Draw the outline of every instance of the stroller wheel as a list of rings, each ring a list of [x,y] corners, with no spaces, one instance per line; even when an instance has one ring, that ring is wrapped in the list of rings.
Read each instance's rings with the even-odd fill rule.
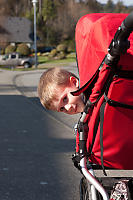
[[[89,184],[87,184],[87,181],[85,177],[81,177],[83,178],[80,180],[79,192],[80,190],[80,200],[89,200],[89,193],[90,187],[89,189]]]
[[[81,177],[83,178],[80,180],[79,192],[80,190],[80,200],[94,200],[92,198],[91,189],[91,185],[90,185],[85,177]],[[97,194],[95,195],[97,195],[97,199],[100,200],[102,200],[102,198],[99,192],[97,190]]]

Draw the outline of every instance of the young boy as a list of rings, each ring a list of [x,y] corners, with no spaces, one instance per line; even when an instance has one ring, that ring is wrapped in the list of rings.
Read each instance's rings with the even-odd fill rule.
[[[70,93],[78,89],[79,85],[79,83],[78,79],[74,74],[63,69],[57,68],[52,68],[50,69],[49,69],[45,72],[42,75],[39,82],[38,89],[38,95],[43,106],[47,109],[54,110],[54,111],[63,112],[69,114],[76,114],[84,111],[84,103],[83,96],[82,94],[78,96],[74,96]]]

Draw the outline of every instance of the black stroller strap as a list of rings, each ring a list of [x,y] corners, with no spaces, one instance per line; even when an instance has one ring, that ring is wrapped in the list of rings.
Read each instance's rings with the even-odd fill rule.
[[[93,146],[95,141],[95,139],[97,132],[100,120],[100,116],[99,116],[95,125],[93,134],[92,143],[89,149],[89,155],[93,154],[92,153]]]
[[[116,69],[114,76],[117,76],[121,78],[124,78],[133,80],[133,71],[122,70],[118,70]]]
[[[130,105],[122,103],[109,99],[105,93],[104,92],[104,97],[107,103],[111,106],[117,107],[121,107],[129,109],[133,109],[133,105]]]
[[[107,102],[103,102],[103,103],[100,108],[100,141],[101,155],[101,164],[103,171],[104,175],[107,176],[106,172],[105,171],[103,160],[103,129],[104,115],[104,111],[106,103]]]

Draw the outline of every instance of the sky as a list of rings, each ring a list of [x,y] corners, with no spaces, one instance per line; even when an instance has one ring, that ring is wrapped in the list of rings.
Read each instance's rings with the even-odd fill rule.
[[[123,4],[127,6],[131,6],[132,5],[133,7],[133,0],[122,0]],[[96,0],[99,1],[101,3],[107,3],[108,0]],[[116,3],[120,0],[113,0],[114,3]]]

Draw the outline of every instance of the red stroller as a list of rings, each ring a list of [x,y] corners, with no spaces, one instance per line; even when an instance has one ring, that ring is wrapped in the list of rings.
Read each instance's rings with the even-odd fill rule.
[[[109,195],[98,179],[94,177],[94,169],[102,167],[103,172],[105,176],[111,173],[116,173],[117,168],[117,178],[119,175],[123,177],[127,176],[131,177],[131,172],[133,169],[133,161],[132,157],[133,147],[133,33],[132,35],[133,27],[133,13],[129,14],[96,13],[94,14],[89,14],[81,18],[77,24],[76,29],[76,46],[77,58],[80,80],[80,89],[72,93],[74,95],[84,94],[86,98],[86,104],[84,112],[82,113],[77,126],[78,131],[76,141],[76,154],[74,154],[73,159],[75,166],[79,168],[84,177],[81,182],[81,200],[88,199],[93,199],[95,200],[100,198],[97,194],[96,190],[98,190],[104,199],[109,199]],[[111,196],[111,199],[128,199],[125,193],[121,191],[116,197]],[[113,180],[113,185],[115,182],[112,177],[110,181]],[[128,179],[128,183],[133,181]],[[114,177],[116,175],[110,175]]]

